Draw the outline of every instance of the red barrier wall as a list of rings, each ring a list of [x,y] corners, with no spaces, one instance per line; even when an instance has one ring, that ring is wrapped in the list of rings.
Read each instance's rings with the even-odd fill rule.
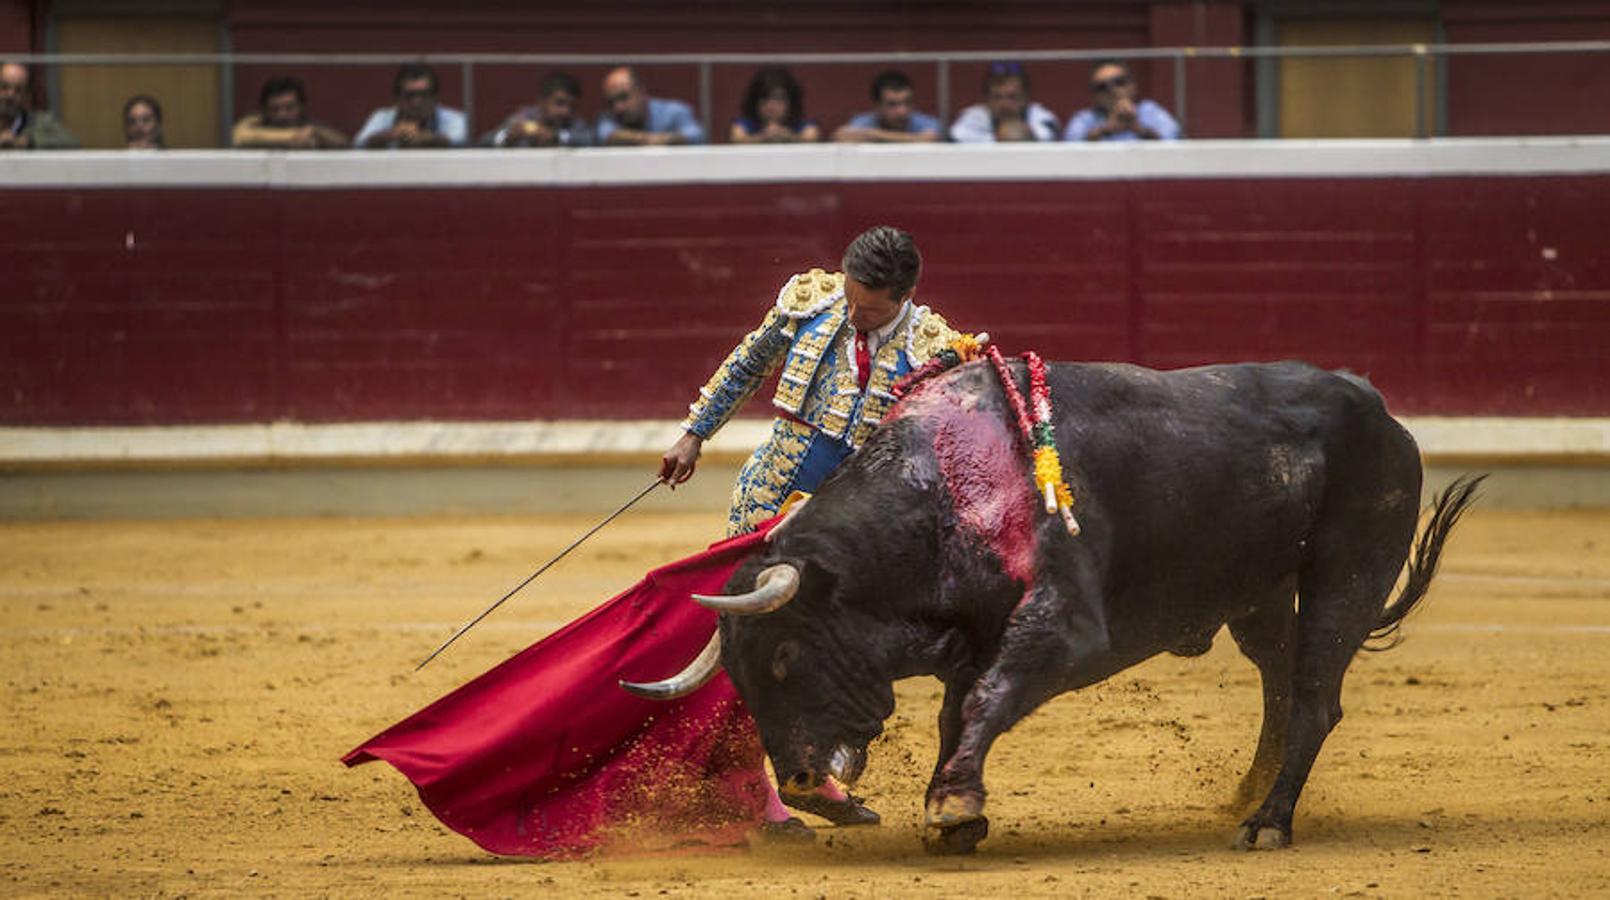
[[[783,277],[807,265],[833,265],[844,242],[861,228],[885,220],[913,230],[928,262],[918,296],[967,330],[987,329],[1007,351],[1033,347],[1055,358],[1127,360],[1167,368],[1211,361],[1298,358],[1368,374],[1400,413],[1610,415],[1610,264],[1602,243],[1610,228],[1610,175],[1567,176],[994,183],[853,183],[419,189],[41,189],[0,193],[0,422],[11,424],[181,423],[292,420],[675,418],[721,356],[765,311]]]

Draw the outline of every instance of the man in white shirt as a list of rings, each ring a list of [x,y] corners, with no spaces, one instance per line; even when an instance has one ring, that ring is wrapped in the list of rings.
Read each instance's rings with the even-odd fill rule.
[[[353,142],[358,148],[437,148],[465,146],[468,142],[468,122],[461,111],[438,105],[438,80],[433,68],[420,64],[406,64],[399,70],[394,80],[395,105],[374,111]]]
[[[1015,61],[994,62],[986,72],[983,84],[985,102],[965,108],[950,128],[950,138],[957,143],[984,143],[1014,140],[1056,141],[1060,125],[1055,114],[1041,105],[1030,100],[1028,75],[1023,66]]]

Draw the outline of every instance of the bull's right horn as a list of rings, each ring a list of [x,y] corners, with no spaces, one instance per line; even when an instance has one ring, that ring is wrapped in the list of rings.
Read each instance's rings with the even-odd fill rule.
[[[618,684],[626,691],[640,697],[655,700],[672,700],[691,694],[710,681],[720,670],[721,639],[719,630],[716,630],[700,653],[683,671],[672,677],[658,682],[639,683],[622,680]]]
[[[693,598],[701,605],[719,612],[742,616],[758,615],[771,612],[787,604],[795,595],[799,587],[800,573],[792,564],[783,563],[768,567],[757,576],[755,590],[741,595],[722,595],[714,596],[694,594]]]

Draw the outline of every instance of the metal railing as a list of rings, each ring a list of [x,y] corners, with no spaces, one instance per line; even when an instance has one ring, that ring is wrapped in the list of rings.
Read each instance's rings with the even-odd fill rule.
[[[449,53],[400,54],[224,53],[152,54],[17,54],[5,56],[6,61],[49,66],[54,73],[61,66],[219,66],[223,86],[234,84],[234,67],[260,65],[342,67],[394,66],[412,62],[459,67],[463,86],[463,109],[474,126],[474,71],[476,66],[694,66],[698,73],[698,113],[708,134],[713,120],[713,67],[720,65],[934,65],[936,78],[936,108],[941,121],[951,120],[950,67],[955,64],[1009,59],[1024,62],[1093,62],[1109,58],[1130,62],[1171,60],[1175,112],[1180,122],[1187,122],[1188,97],[1187,63],[1194,60],[1268,60],[1346,58],[1412,58],[1415,62],[1415,126],[1418,137],[1430,137],[1430,112],[1426,107],[1427,86],[1435,76],[1433,69],[1449,57],[1586,53],[1610,53],[1610,40],[1560,42],[1301,46],[1152,47],[1078,50],[1023,50],[857,53],[685,53],[645,54]],[[226,130],[234,120],[233,90],[221,90],[221,117]]]

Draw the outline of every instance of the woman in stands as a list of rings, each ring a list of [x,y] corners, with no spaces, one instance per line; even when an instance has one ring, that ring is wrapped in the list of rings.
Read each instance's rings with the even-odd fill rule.
[[[744,96],[740,116],[733,121],[729,137],[733,144],[816,142],[821,140],[821,131],[817,123],[804,117],[803,102],[803,89],[788,69],[779,67],[767,67],[757,71],[751,79]]]
[[[163,116],[161,106],[155,98],[145,95],[136,95],[127,101],[123,110],[123,120],[127,149],[165,149],[165,137],[163,133]]]

